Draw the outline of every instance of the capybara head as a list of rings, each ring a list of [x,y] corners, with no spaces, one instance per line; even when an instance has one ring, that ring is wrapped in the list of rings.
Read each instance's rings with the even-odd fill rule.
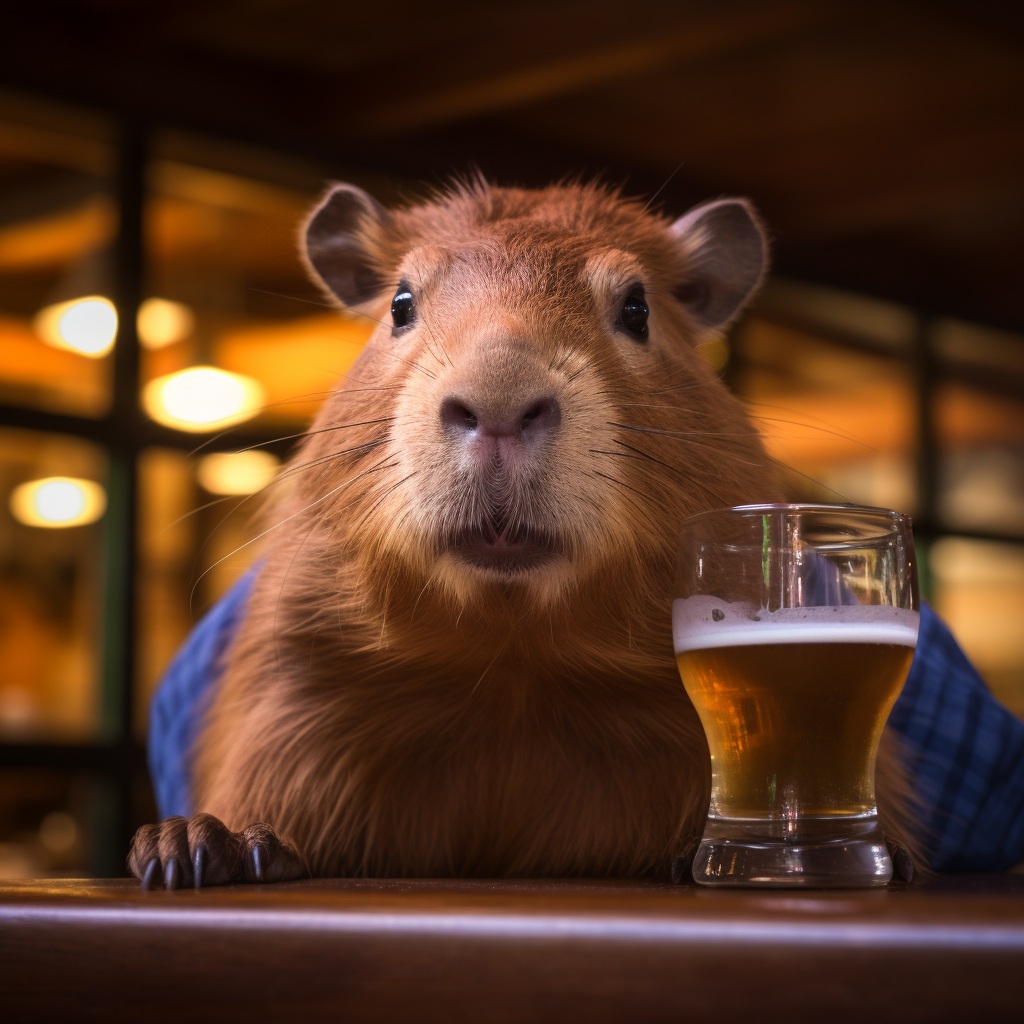
[[[733,319],[764,276],[767,243],[757,217],[746,200],[724,199],[702,205],[674,222],[600,185],[560,185],[537,191],[497,188],[476,180],[409,208],[388,211],[354,185],[338,185],[328,192],[304,228],[305,253],[312,271],[342,305],[379,321],[363,353],[321,410],[300,460],[315,467],[303,475],[301,494],[336,531],[337,542],[378,581],[401,573],[404,585],[443,596],[454,609],[512,595],[531,608],[546,608],[587,587],[649,587],[669,573],[681,520],[698,510],[766,498],[767,460],[745,415],[696,349]]]

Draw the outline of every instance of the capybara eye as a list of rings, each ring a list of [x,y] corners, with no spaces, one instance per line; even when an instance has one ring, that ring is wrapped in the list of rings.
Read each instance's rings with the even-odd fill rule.
[[[399,283],[398,289],[392,300],[391,309],[394,330],[401,330],[411,325],[415,318],[415,309],[412,291],[405,281]]]
[[[642,286],[637,286],[630,291],[624,300],[617,325],[640,341],[645,341],[648,336],[648,323],[649,309]]]

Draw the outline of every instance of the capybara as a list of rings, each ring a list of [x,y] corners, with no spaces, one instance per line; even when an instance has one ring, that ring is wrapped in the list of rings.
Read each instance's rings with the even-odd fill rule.
[[[699,510],[784,498],[778,474],[745,410],[703,359],[697,347],[735,318],[764,277],[767,236],[752,206],[742,198],[711,201],[674,220],[597,184],[562,184],[539,190],[495,187],[474,179],[417,205],[389,211],[351,184],[331,188],[304,226],[303,249],[311,271],[340,304],[379,321],[367,345],[338,388],[328,395],[266,507],[261,568],[193,751],[195,815],[142,828],[129,859],[134,874],[172,886],[313,876],[665,876],[701,833],[709,799],[710,760],[704,733],[676,672],[670,625],[673,574],[681,522]],[[884,739],[876,772],[886,834],[906,844],[906,804],[894,738]]]

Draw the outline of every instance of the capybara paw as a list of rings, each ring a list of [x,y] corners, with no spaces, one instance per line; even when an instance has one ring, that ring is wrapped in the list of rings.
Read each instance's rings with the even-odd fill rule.
[[[171,817],[158,824],[143,826],[135,835],[128,861],[129,870],[141,880],[144,890],[162,885],[168,889],[217,885],[239,880],[244,852],[240,835],[231,831],[216,818],[208,814],[198,814],[188,819],[180,816]]]
[[[907,848],[896,840],[886,836],[885,841],[893,867],[893,880],[910,882],[914,879],[915,868],[913,859]]]
[[[300,857],[295,847],[279,838],[272,826],[265,823],[256,823],[249,826],[240,833],[243,847],[242,869],[245,882],[278,882],[301,877],[306,873]]]
[[[144,826],[136,833],[128,860],[129,870],[141,881],[143,890],[161,886],[170,889],[219,885],[235,882],[280,881],[303,874],[301,860],[295,848],[281,841],[271,826],[262,823],[251,825],[242,832],[232,832],[218,819],[208,814],[197,814],[190,818],[171,817],[158,824]]]

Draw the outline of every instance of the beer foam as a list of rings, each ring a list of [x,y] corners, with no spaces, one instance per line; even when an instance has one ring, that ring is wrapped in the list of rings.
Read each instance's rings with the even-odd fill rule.
[[[889,606],[865,605],[824,606],[791,608],[769,611],[743,602],[731,603],[709,596],[700,595],[673,601],[673,634],[676,653],[709,648],[785,643],[874,643],[916,647],[919,625],[919,612]]]

